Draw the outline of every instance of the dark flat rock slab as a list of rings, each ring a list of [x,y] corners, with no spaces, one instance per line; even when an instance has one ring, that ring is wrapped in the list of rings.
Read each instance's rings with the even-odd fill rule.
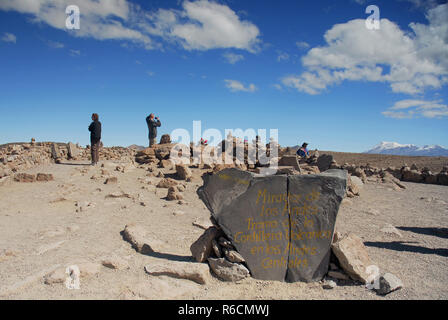
[[[337,215],[340,203],[344,197],[346,188],[347,174],[344,170],[328,170],[320,175],[296,175],[288,177],[290,198],[289,206],[291,233],[291,241],[289,245],[289,255],[290,267],[287,274],[286,281],[290,282],[303,281],[320,281],[328,271],[332,239]]]
[[[328,270],[330,248],[337,212],[345,192],[347,177],[346,171],[332,169],[321,175],[288,175],[263,176],[233,168],[223,170],[217,173],[204,176],[204,186],[197,191],[199,195],[209,209],[218,224],[244,259],[253,277],[261,280],[296,281],[311,281],[320,280]]]

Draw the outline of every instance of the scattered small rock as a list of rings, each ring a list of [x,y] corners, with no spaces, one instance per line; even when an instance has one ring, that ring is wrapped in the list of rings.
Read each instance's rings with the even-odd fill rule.
[[[249,276],[249,270],[242,265],[237,263],[233,263],[223,258],[217,258],[219,259],[212,258],[208,258],[208,260],[210,267],[216,276],[220,279],[224,281],[236,282],[245,278]]]

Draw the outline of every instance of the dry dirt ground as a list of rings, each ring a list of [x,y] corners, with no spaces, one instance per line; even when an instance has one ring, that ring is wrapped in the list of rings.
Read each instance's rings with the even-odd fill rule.
[[[162,260],[191,261],[190,246],[204,231],[191,223],[197,219],[208,221],[209,213],[195,192],[202,183],[199,172],[194,170],[195,177],[183,194],[187,204],[179,204],[164,200],[168,189],[159,189],[138,180],[148,172],[139,168],[124,173],[114,172],[112,163],[106,163],[106,169],[118,178],[118,184],[104,185],[105,177],[95,180],[90,178],[101,171],[101,167],[92,167],[78,163],[54,164],[32,169],[28,173],[53,173],[55,180],[50,182],[20,183],[13,182],[7,186],[0,186],[0,252],[8,250],[9,254],[0,256],[0,299],[296,299],[448,299],[448,187],[444,186],[404,183],[408,189],[394,192],[383,185],[371,183],[365,185],[360,196],[343,202],[337,220],[337,230],[341,232],[354,232],[362,238],[372,259],[382,270],[398,275],[405,287],[382,298],[359,284],[340,281],[334,290],[324,290],[321,283],[286,283],[256,280],[249,278],[237,283],[222,282],[215,278],[207,285],[200,285],[188,280],[151,276],[145,273],[144,266]],[[84,261],[101,262],[102,256],[118,255],[129,263],[130,270],[114,270],[102,266],[99,273],[89,278],[82,278],[80,290],[68,290],[63,283],[50,285],[44,284],[43,275],[58,266],[64,267]],[[138,253],[122,237],[120,233],[130,222],[145,226],[153,235],[166,242],[166,252],[151,256]],[[380,231],[388,223],[398,228],[402,237]],[[129,194],[134,198],[106,198],[108,194],[122,192]],[[76,202],[94,204],[79,212]],[[160,178],[150,178],[156,183]]]

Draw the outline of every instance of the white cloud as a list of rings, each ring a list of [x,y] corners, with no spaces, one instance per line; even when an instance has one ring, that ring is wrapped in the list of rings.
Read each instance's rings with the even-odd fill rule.
[[[288,61],[290,57],[288,53],[280,51],[277,51],[277,61],[279,62],[284,61]]]
[[[182,4],[183,10],[170,10],[160,9],[154,14],[148,14],[147,17],[149,25],[144,26],[147,32],[154,35],[160,36],[169,41],[180,43],[187,50],[206,50],[218,48],[234,48],[246,50],[252,52],[259,50],[258,46],[260,41],[259,37],[260,31],[255,25],[248,21],[240,20],[239,16],[231,9],[228,6],[205,0],[199,0],[194,2],[186,1]]]
[[[399,119],[423,117],[428,118],[441,118],[448,117],[448,106],[441,103],[441,100],[433,101],[407,99],[396,102],[392,107],[381,113],[387,117]]]
[[[244,56],[240,54],[236,54],[228,52],[222,55],[227,61],[228,63],[233,64],[237,63],[239,61],[244,60]]]
[[[80,50],[70,49],[70,55],[73,56],[79,56],[81,55],[81,51]]]
[[[254,84],[248,84],[250,85],[246,87],[245,85],[240,82],[236,80],[224,80],[226,84],[226,87],[229,89],[233,92],[237,92],[241,91],[246,92],[254,92],[258,89],[257,88]]]
[[[365,26],[365,20],[358,19],[335,25],[325,33],[324,37],[326,42],[325,46],[312,48],[302,59],[302,64],[306,69],[302,74],[285,76],[282,80],[283,84],[309,94],[319,94],[330,86],[338,84],[345,80],[358,81],[383,82],[389,84],[393,92],[411,94],[421,93],[428,89],[439,89],[448,82],[448,3],[429,10],[427,16],[429,24],[410,23],[411,32],[407,33],[403,31],[393,22],[386,19],[381,19],[381,30],[368,30]]]
[[[65,47],[66,46],[62,43],[54,41],[48,40],[47,42],[48,46],[52,47],[50,48],[60,49]]]
[[[151,71],[147,71],[146,74],[151,77],[155,75],[155,73]]]
[[[1,40],[5,42],[16,43],[17,39],[15,35],[14,34],[5,32],[2,37]]]
[[[34,23],[45,23],[57,29],[66,30],[65,23],[66,18],[65,9],[68,5],[78,5],[81,14],[80,29],[68,31],[71,35],[79,37],[88,37],[100,40],[106,40],[110,39],[128,41],[148,49],[156,49],[162,46],[153,38],[158,37],[170,43],[177,43],[187,50],[205,50],[217,48],[236,48],[253,52],[257,50],[260,41],[258,28],[249,21],[241,20],[237,14],[227,6],[206,0],[200,0],[192,2],[185,0],[182,4],[182,10],[168,9],[160,9],[155,12],[144,11],[139,5],[130,3],[126,0],[1,0],[0,4],[0,10],[13,11],[31,15]]]
[[[296,41],[296,46],[300,49],[308,49],[310,46],[307,42],[303,41],[298,41],[297,43]]]

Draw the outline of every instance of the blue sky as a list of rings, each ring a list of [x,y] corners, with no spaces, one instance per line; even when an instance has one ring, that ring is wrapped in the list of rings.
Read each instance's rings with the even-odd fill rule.
[[[97,112],[103,125],[103,141],[106,146],[139,144],[147,145],[146,116],[152,111],[163,121],[158,136],[182,127],[192,132],[192,120],[202,120],[202,129],[215,128],[224,133],[224,129],[278,129],[280,145],[295,145],[307,140],[311,149],[357,152],[365,151],[381,141],[393,141],[420,145],[433,144],[448,146],[448,6],[444,1],[396,0],[371,2],[362,0],[332,1],[255,1],[249,0],[199,1],[51,0],[1,0],[0,5],[0,143],[29,140],[89,143],[88,127],[91,113]],[[368,30],[365,25],[367,5],[375,4],[380,10],[380,30]],[[79,6],[80,14],[80,30],[67,30],[65,8],[72,4]]]

